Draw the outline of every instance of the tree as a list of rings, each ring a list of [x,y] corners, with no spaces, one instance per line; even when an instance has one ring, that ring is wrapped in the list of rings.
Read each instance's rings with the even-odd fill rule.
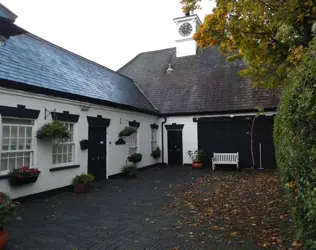
[[[204,48],[208,46],[218,46],[220,51],[229,55],[228,60],[244,59],[247,62],[248,68],[241,71],[241,75],[249,77],[256,86],[262,86],[268,88],[275,88],[287,84],[288,74],[298,63],[304,48],[307,47],[312,38],[312,26],[316,19],[316,0],[215,0],[217,5],[212,14],[207,15],[203,23],[198,29],[194,37],[200,47]],[[181,0],[183,10],[185,13],[199,9],[201,0]]]

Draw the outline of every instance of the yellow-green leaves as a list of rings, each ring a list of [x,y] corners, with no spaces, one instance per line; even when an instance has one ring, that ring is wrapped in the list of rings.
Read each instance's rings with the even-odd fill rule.
[[[250,78],[255,85],[273,88],[286,84],[287,78],[284,72],[288,72],[299,62],[302,49],[307,46],[312,39],[312,26],[316,19],[316,0],[216,0],[216,6],[210,14],[206,16],[204,21],[198,30],[194,37],[200,47],[218,46],[220,51],[224,53],[229,53],[231,57],[227,60],[239,59],[240,55],[248,64],[248,69],[240,74]],[[186,11],[193,11],[200,7],[200,0],[182,0],[181,2]],[[239,50],[238,57],[235,52]]]

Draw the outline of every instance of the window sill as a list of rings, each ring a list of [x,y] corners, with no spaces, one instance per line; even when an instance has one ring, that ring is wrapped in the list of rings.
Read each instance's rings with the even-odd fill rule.
[[[81,166],[79,165],[67,165],[69,166],[65,166],[55,167],[50,169],[50,172],[54,172],[59,171],[70,169],[78,168]]]

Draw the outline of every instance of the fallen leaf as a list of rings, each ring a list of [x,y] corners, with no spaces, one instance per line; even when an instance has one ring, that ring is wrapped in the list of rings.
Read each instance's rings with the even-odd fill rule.
[[[213,226],[212,225],[211,230],[215,231],[219,231],[221,228],[218,226]]]
[[[292,246],[297,247],[301,247],[302,245],[302,243],[301,242],[297,240],[296,242],[295,240],[292,244]]]

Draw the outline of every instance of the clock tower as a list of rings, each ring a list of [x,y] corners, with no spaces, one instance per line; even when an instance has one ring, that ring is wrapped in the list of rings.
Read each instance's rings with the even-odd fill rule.
[[[177,53],[177,57],[181,57],[194,55],[196,54],[197,44],[193,39],[193,36],[201,22],[199,18],[196,14],[190,15],[189,13],[182,17],[181,17],[173,19],[175,23],[177,28],[176,47]]]

